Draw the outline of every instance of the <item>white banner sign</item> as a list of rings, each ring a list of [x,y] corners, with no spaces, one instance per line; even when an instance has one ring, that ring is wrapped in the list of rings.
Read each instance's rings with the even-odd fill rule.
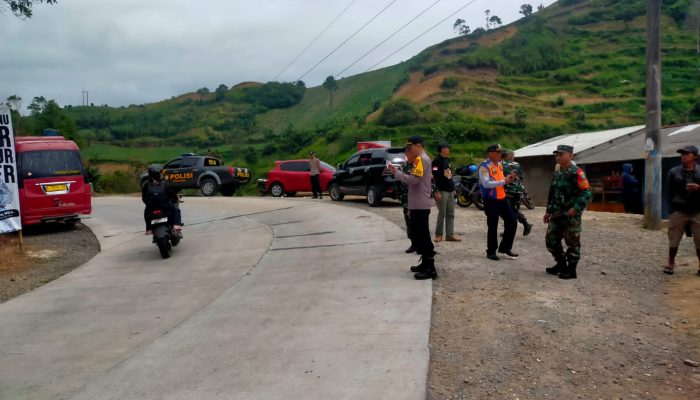
[[[0,106],[0,234],[21,230],[20,204],[19,203],[17,164],[10,109],[5,106]]]

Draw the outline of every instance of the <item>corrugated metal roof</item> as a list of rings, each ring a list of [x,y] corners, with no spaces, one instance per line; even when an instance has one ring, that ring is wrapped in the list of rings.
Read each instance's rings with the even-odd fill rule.
[[[520,158],[538,156],[551,155],[558,145],[564,144],[574,146],[575,154],[610,141],[633,133],[644,129],[643,125],[596,132],[563,135],[522,148],[515,151],[515,157]]]
[[[639,130],[628,136],[616,139],[611,142],[595,146],[577,154],[576,161],[580,164],[586,164],[621,161],[637,160],[645,158],[645,130]],[[661,154],[663,158],[674,157],[678,157],[676,150],[689,144],[700,145],[700,123],[686,126],[661,129]]]

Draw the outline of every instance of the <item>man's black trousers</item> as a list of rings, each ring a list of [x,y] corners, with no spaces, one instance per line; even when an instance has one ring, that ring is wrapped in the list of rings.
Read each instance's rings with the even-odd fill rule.
[[[410,210],[410,218],[409,220],[411,228],[412,242],[417,253],[423,256],[431,257],[435,254],[430,232],[429,227],[429,216],[430,212],[429,208],[424,210]]]
[[[311,184],[312,188],[312,193],[314,197],[321,196],[322,196],[321,190],[320,179],[320,175],[310,175]]]
[[[512,209],[507,199],[499,200],[484,198],[485,213],[487,217],[488,232],[487,235],[487,255],[496,254],[496,251],[503,252],[508,252],[512,249],[517,227],[517,221]],[[498,233],[499,217],[503,219],[505,228],[503,238],[499,247],[498,240]]]

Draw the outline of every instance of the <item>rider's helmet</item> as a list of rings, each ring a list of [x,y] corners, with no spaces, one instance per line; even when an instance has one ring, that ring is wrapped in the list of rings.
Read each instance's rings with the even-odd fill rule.
[[[161,165],[155,164],[153,164],[149,166],[148,171],[148,175],[149,179],[153,180],[157,180],[160,181],[161,179]]]
[[[478,167],[474,164],[472,164],[468,166],[468,167],[469,172],[472,174],[476,173],[478,171]]]

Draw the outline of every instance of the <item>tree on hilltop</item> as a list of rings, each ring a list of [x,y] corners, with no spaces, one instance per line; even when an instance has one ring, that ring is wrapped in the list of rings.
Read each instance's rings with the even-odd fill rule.
[[[523,15],[525,17],[532,15],[533,11],[532,5],[528,4],[524,4],[520,6],[520,9],[519,13]]]
[[[224,99],[225,95],[228,90],[228,87],[224,84],[220,84],[215,91],[215,97],[217,101],[220,101]]]
[[[200,98],[200,105],[203,104],[203,101],[206,96],[207,95],[211,92],[210,91],[207,87],[204,87],[197,90],[196,93],[199,94]]]
[[[333,92],[338,90],[338,86],[337,82],[333,76],[331,75],[326,78],[322,85],[323,87],[329,91],[330,97],[330,107],[332,110],[333,100]]]
[[[31,18],[33,13],[32,11],[33,3],[37,3],[56,4],[58,0],[0,0],[0,10],[4,9],[8,9],[17,17],[24,19]]]

